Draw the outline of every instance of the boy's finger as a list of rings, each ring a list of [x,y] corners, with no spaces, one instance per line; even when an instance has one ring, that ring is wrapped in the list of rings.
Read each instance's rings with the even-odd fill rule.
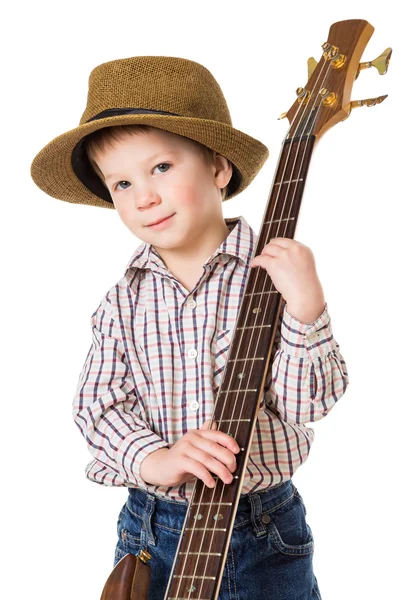
[[[234,438],[228,434],[220,431],[208,430],[203,433],[202,435],[217,442],[222,445],[231,450],[232,452],[237,453],[240,451],[240,447]]]
[[[210,427],[211,419],[207,419],[203,424],[200,429],[203,430],[210,429]],[[215,421],[213,421],[212,424],[211,430],[215,430],[217,429],[217,425]]]
[[[204,482],[207,487],[211,488],[215,487],[216,482],[211,474],[207,468],[202,464],[192,458],[186,457],[185,463],[182,463],[184,468],[187,473],[191,473],[196,477]]]

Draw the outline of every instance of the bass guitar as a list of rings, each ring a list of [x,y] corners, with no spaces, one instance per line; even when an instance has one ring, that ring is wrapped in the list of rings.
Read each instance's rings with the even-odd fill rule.
[[[264,268],[250,270],[229,350],[221,384],[216,394],[213,418],[219,430],[233,436],[242,450],[236,457],[237,465],[232,484],[225,484],[217,476],[215,488],[209,488],[197,478],[192,493],[165,595],[165,600],[217,600],[254,430],[259,410],[262,406],[274,338],[283,299]],[[381,75],[387,72],[392,50],[388,47],[375,61],[359,62],[374,29],[367,21],[355,19],[336,22],[330,27],[328,38],[323,44],[319,63],[313,58],[308,59],[308,82],[296,90],[297,97],[288,112],[282,114],[280,118],[287,118],[290,125],[283,142],[268,201],[264,214],[254,256],[259,255],[266,244],[274,237],[294,238],[310,162],[316,143],[327,130],[348,117],[354,107],[379,105],[388,95],[357,101],[350,100],[353,83],[363,69],[375,67]],[[142,551],[137,557],[129,553],[116,564],[105,585],[100,600],[147,600],[151,571],[151,555]]]

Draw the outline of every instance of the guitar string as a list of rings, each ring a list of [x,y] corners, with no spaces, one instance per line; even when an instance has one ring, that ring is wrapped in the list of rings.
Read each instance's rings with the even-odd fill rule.
[[[276,202],[277,204],[283,181],[285,181],[286,170],[294,138],[300,126],[301,118],[300,118],[288,148],[285,165],[281,176],[282,180],[279,184],[278,192],[276,198]],[[196,576],[196,573],[199,561],[200,554],[199,552],[197,559],[191,584],[188,590],[189,594],[188,598],[191,598],[191,591],[193,587],[193,581]],[[281,218],[278,220],[277,233],[282,222],[282,217],[286,203],[290,188],[290,182],[287,187]],[[205,524],[206,525],[209,519],[210,513],[214,505],[213,500],[217,487],[218,479],[215,486],[214,485],[213,495],[211,499],[210,506]],[[310,136],[307,135],[302,159],[298,173],[300,175],[306,153],[308,142]],[[296,155],[294,160],[291,174],[289,180],[290,181],[294,171],[295,171],[297,158],[300,148],[300,140],[299,142]],[[225,484],[222,483],[221,497],[218,504],[216,515],[219,514]],[[291,210],[298,186],[298,181],[295,181],[296,185],[293,193],[291,206],[288,213],[290,216]],[[307,100],[307,94],[301,103],[300,103],[295,115],[294,120],[295,121],[300,110],[303,106],[304,101]],[[322,69],[315,83],[310,95],[310,98],[315,90],[319,79],[322,74],[323,69]],[[215,519],[215,523],[212,532],[210,547],[211,547],[218,519]],[[206,527],[205,525],[200,547],[200,552],[203,545],[206,531]],[[195,530],[195,526],[193,526],[188,546],[189,549]],[[182,574],[183,574],[188,556],[188,552],[186,550],[184,564],[182,570]],[[233,416],[237,404],[238,394],[239,390],[238,389],[234,404],[234,408],[232,414]],[[269,296],[265,306],[264,316],[269,308]],[[250,343],[248,345],[248,351],[251,346],[252,340],[254,333],[254,326],[252,330]],[[251,293],[246,318],[247,320],[248,313],[251,303],[251,301],[254,296]],[[201,501],[205,490],[205,486],[203,483],[203,488],[199,503],[199,507],[201,505]],[[321,85],[323,84],[329,72],[331,63],[329,62],[327,72]],[[199,591],[201,598],[201,592],[204,581],[204,576],[199,576],[202,580],[201,587]],[[207,556],[205,568],[205,572],[209,560],[210,552],[206,553]],[[266,239],[268,239],[271,229],[273,223],[270,223]],[[302,131],[305,131],[308,125],[310,118],[309,116]],[[240,416],[236,426],[236,435],[240,424]],[[301,117],[305,114],[308,102],[304,102],[305,109],[302,114]],[[238,346],[240,347],[244,334],[244,328]],[[264,286],[261,295],[264,294],[265,284],[268,279],[267,276],[264,281]],[[179,582],[178,593],[182,582],[182,576],[181,574]],[[312,116],[312,111],[316,104],[315,100],[309,115]],[[258,269],[255,276],[255,284],[257,283],[258,275]],[[259,343],[261,335],[261,327],[260,330],[257,343]],[[226,393],[224,405],[222,412],[223,412],[227,399],[227,395]],[[255,323],[257,321],[259,313],[256,313]],[[232,416],[229,425],[229,431],[232,424]],[[288,221],[285,225],[285,233],[288,226]],[[217,405],[217,399],[214,408],[214,415]],[[253,365],[248,379],[250,379],[252,373]],[[195,490],[193,490],[192,496],[193,498]],[[267,292],[272,292],[272,287],[269,291]],[[318,113],[318,109],[314,121]],[[232,379],[233,369],[232,371],[231,378]],[[315,96],[318,100],[318,95]],[[290,126],[289,131],[292,127],[294,126]],[[242,411],[243,409],[243,402],[242,404]],[[212,425],[212,419],[210,425]],[[272,217],[271,221],[273,221]],[[247,360],[247,356],[245,360]]]

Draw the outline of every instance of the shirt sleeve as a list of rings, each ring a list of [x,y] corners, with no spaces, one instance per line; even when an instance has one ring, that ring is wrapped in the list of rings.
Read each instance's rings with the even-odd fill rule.
[[[287,310],[286,304],[283,303],[274,341],[272,364],[268,370],[264,392],[264,411],[268,408],[277,414],[284,421],[302,423],[317,421],[326,416],[346,390],[349,380],[346,364],[340,352],[340,348],[332,333],[331,321],[326,303],[323,312],[312,324],[304,324],[291,315]]]
[[[141,463],[148,454],[162,447],[169,447],[168,443],[151,430],[143,417],[145,411],[137,397],[124,350],[118,321],[112,317],[111,304],[104,298],[91,317],[92,343],[80,374],[73,402],[73,419],[86,441],[89,451],[97,461],[106,465],[128,482],[147,489],[148,487],[139,472]]]

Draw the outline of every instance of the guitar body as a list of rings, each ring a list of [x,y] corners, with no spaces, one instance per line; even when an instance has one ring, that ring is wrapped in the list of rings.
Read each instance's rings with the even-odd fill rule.
[[[148,596],[151,576],[151,567],[140,559],[139,557],[132,554],[126,554],[115,566],[108,578],[102,592],[101,600],[148,600]]]

